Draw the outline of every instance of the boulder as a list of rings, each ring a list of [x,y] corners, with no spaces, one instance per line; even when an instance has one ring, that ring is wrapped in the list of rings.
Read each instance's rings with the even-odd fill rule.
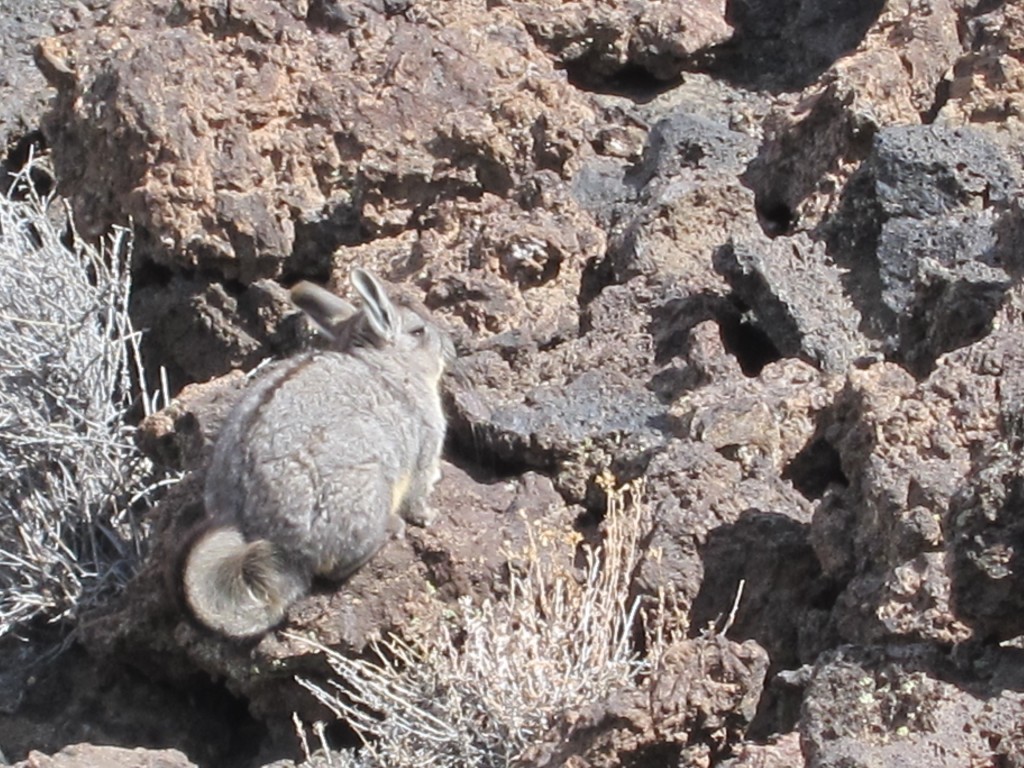
[[[926,640],[947,644],[966,640],[971,634],[966,622],[979,621],[981,627],[1007,609],[1000,582],[976,569],[988,536],[992,543],[1013,535],[1000,508],[1009,476],[1005,459],[1007,430],[1019,401],[1020,356],[1017,349],[1020,330],[1019,289],[1014,288],[994,322],[996,330],[976,344],[941,357],[929,378],[919,383],[895,364],[881,363],[851,373],[830,414],[822,421],[822,434],[838,455],[846,487],[837,487],[823,497],[812,522],[812,542],[826,572],[844,584],[834,616],[842,636],[849,642],[873,643],[896,638]],[[951,607],[955,589],[960,608]],[[963,600],[969,595],[978,614]]]
[[[882,342],[886,352],[920,377],[932,370],[937,356],[984,337],[1010,283],[1017,259],[1000,232],[1020,215],[1014,206],[1021,193],[1019,173],[1001,149],[978,130],[923,126],[886,128],[877,135],[870,154],[848,183],[839,210],[826,226],[828,247],[839,265],[848,269],[847,289],[863,319],[863,331]]]
[[[768,238],[763,236],[730,241],[715,253],[715,266],[733,288],[733,295],[754,313],[757,327],[763,331],[782,356],[800,358],[831,372],[844,372],[855,360],[868,354],[870,348],[867,340],[859,331],[860,315],[844,291],[843,273],[826,253],[824,245],[800,234],[789,237]]]
[[[753,642],[733,643],[720,636],[708,636],[671,643],[642,687],[620,692],[575,711],[567,712],[550,736],[558,735],[558,743],[542,742],[526,756],[531,766],[550,767],[576,763],[607,768],[623,765],[673,761],[688,765],[708,765],[740,739],[753,718],[768,663],[766,652]]]
[[[512,9],[541,47],[570,72],[575,80],[588,87],[599,89],[615,89],[617,82],[624,81],[620,87],[627,91],[629,75],[642,75],[656,82],[672,81],[688,68],[693,68],[709,48],[728,39],[732,30],[726,18],[726,3],[721,0],[702,0],[684,5],[660,0],[653,2],[580,2],[503,0],[499,4]]]
[[[247,284],[259,278],[323,270],[323,258],[338,247],[397,233],[428,218],[430,207],[444,200],[475,197],[481,190],[505,196],[540,169],[568,173],[583,143],[581,125],[590,115],[586,102],[573,93],[510,13],[439,2],[415,5],[409,13],[390,13],[380,4],[367,3],[331,22],[313,4],[258,1],[224,7],[198,0],[182,3],[155,0],[142,5],[116,2],[96,26],[43,40],[40,49],[58,98],[44,126],[63,193],[73,201],[79,227],[88,237],[131,219],[144,236],[136,246],[136,258],[179,270],[204,270]]]

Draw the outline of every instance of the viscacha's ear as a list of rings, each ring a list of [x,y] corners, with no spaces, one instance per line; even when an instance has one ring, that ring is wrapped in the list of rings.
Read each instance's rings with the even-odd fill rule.
[[[387,295],[382,284],[373,274],[360,268],[354,268],[351,277],[352,284],[363,300],[363,309],[368,325],[368,329],[376,338],[377,343],[381,345],[393,343],[398,333],[398,317],[396,309]]]
[[[326,336],[332,339],[337,339],[341,326],[359,311],[352,304],[319,286],[307,281],[302,281],[293,287],[290,294],[292,302],[308,316]]]

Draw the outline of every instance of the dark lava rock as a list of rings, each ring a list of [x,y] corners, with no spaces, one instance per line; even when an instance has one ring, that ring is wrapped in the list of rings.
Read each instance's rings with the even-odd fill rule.
[[[813,242],[803,234],[790,237],[745,239],[728,243],[715,253],[715,265],[732,287],[735,296],[752,311],[760,327],[783,356],[802,358],[826,370],[840,372],[868,351],[867,341],[858,330],[860,316],[844,292],[842,272],[827,255],[823,244]]]
[[[28,666],[32,679],[19,709],[0,718],[0,740],[7,758],[23,768],[118,768],[183,768],[195,765],[239,765],[256,757],[266,730],[246,712],[246,705],[209,677],[192,674],[187,687],[168,686],[165,681],[108,657],[100,663],[76,645],[44,663]],[[91,746],[101,744],[123,746]]]
[[[268,357],[290,353],[300,348],[302,337],[301,314],[296,311],[283,288],[271,280],[261,280],[243,288],[199,278],[175,275],[165,284],[141,285],[132,295],[133,323],[143,332],[142,345],[146,361],[159,360],[164,370],[159,372],[152,363],[147,371],[149,382],[159,382],[164,375],[172,383],[173,391],[188,382],[204,382],[238,369],[249,370]]]
[[[848,290],[863,319],[862,330],[883,342],[893,356],[918,376],[929,372],[940,354],[980,339],[990,329],[992,319],[1011,281],[1010,268],[1019,259],[1000,236],[1005,217],[1015,220],[1019,215],[1013,207],[1021,192],[1019,175],[1000,148],[980,132],[966,128],[953,130],[930,126],[887,127],[876,136],[872,152],[846,187],[843,204],[833,220],[825,224],[830,250],[838,264],[849,269]]]
[[[784,90],[796,90],[809,84],[841,56],[856,48],[885,7],[883,0],[851,4],[838,0],[740,0],[729,4],[728,21],[736,28],[733,36],[718,52],[712,69],[746,86]]]
[[[705,444],[678,441],[654,459],[648,469],[647,482],[655,517],[655,527],[634,585],[644,595],[668,594],[676,605],[690,615],[694,630],[717,625],[719,629],[739,596],[732,637],[752,638],[768,651],[774,663],[785,666],[798,663],[796,652],[802,628],[811,629],[806,614],[822,591],[819,569],[808,539],[811,504],[791,487],[766,473],[746,476],[740,463],[726,458]],[[817,642],[807,634],[809,649]]]
[[[713,248],[727,241],[731,233],[756,230],[753,196],[740,182],[739,176],[757,148],[750,137],[716,120],[678,110],[653,123],[641,156],[635,163],[623,166],[619,197],[630,206],[619,213],[617,203],[608,204],[613,187],[608,167],[592,166],[591,174],[578,177],[574,182],[576,194],[598,219],[613,224],[607,255],[597,269],[612,282],[623,282],[639,274],[676,278],[693,293],[721,291],[723,283],[708,266]]]
[[[53,94],[33,60],[33,51],[36,40],[54,33],[55,27],[76,24],[76,17],[89,12],[84,6],[72,7],[61,13],[66,4],[55,0],[5,0],[0,17],[0,190],[7,191],[6,171],[18,171],[27,159],[28,151],[37,138],[39,122]]]
[[[655,447],[664,443],[664,407],[656,396],[620,372],[593,370],[580,375],[567,383],[540,384],[501,402],[498,392],[459,392],[454,397],[454,429],[463,434],[462,441],[470,441],[463,450],[485,451],[497,468],[527,467],[557,475],[562,488],[580,502],[587,497],[589,483],[604,467],[616,466],[622,472],[625,456],[641,457]],[[637,476],[640,468],[621,474]],[[466,364],[470,370],[479,361],[469,360]],[[489,406],[485,399],[490,394],[495,404]]]

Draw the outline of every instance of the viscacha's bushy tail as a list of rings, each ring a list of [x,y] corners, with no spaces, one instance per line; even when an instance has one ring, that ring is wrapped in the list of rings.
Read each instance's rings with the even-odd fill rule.
[[[213,527],[197,536],[183,562],[183,583],[185,600],[196,618],[206,626],[225,635],[238,638],[255,636],[268,630],[283,619],[288,606],[308,590],[310,579],[278,555],[273,544],[266,540],[247,541],[236,527]]]

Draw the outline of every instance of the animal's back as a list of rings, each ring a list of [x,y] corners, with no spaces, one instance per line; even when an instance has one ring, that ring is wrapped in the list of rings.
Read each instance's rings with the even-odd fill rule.
[[[396,491],[416,469],[416,448],[425,442],[420,432],[431,427],[414,413],[417,381],[394,371],[381,371],[381,366],[395,367],[391,359],[375,360],[372,351],[352,353],[325,351],[301,356],[268,373],[267,381],[257,381],[229,417],[214,452],[206,485],[206,507],[217,520],[238,525],[248,540],[264,538],[274,542],[283,556],[305,563],[313,574],[341,576],[371,556],[386,539],[389,515],[394,511]]]

